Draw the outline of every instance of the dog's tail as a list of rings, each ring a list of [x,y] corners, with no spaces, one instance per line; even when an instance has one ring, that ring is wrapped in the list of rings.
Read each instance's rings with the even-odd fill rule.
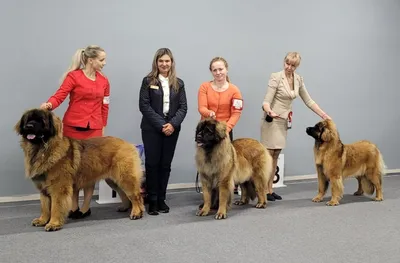
[[[378,150],[378,155],[379,155],[378,159],[378,163],[380,178],[379,176],[380,180],[380,184],[382,185],[383,176],[386,175],[387,166],[386,165],[384,161],[382,153]]]
[[[246,189],[247,196],[252,200],[254,200],[257,196],[257,195],[254,183],[252,180],[251,180],[244,182],[241,186],[241,187],[245,187]]]

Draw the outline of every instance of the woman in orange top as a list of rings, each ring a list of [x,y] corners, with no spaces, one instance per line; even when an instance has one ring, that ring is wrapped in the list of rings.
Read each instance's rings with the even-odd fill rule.
[[[233,133],[232,131],[240,118],[243,106],[243,99],[240,91],[238,87],[229,81],[228,72],[228,63],[223,57],[214,57],[210,63],[209,68],[214,78],[213,80],[202,83],[198,92],[198,110],[202,119],[209,117],[214,118],[219,121],[225,121],[227,124],[227,131],[229,134],[231,141],[233,140]],[[218,204],[217,201],[216,191],[212,190],[212,208],[216,210]],[[202,208],[203,204],[199,206]],[[198,173],[196,179],[198,178]]]

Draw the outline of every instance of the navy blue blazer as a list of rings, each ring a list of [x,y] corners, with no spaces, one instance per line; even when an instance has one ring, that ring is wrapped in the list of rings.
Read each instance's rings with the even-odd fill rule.
[[[163,98],[164,92],[160,81],[157,78],[157,84],[158,88],[150,88],[150,79],[147,77],[143,77],[139,98],[139,109],[143,115],[140,126],[141,130],[153,130],[162,132],[163,124],[170,123],[177,132],[181,129],[181,125],[187,113],[187,101],[184,82],[178,78],[179,89],[177,92],[170,86],[170,102],[168,115],[164,117],[163,110]]]

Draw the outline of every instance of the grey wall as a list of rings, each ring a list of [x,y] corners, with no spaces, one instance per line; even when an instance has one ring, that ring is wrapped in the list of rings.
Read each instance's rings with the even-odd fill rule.
[[[176,56],[178,74],[186,83],[189,111],[184,122],[173,165],[170,183],[189,183],[195,180],[194,155],[194,130],[199,117],[197,110],[197,90],[202,82],[212,78],[207,66],[211,58],[218,55],[226,58],[230,65],[229,74],[233,82],[241,88],[245,102],[243,115],[234,132],[235,137],[253,137],[259,139],[260,131],[261,105],[270,73],[281,70],[285,52],[295,50],[301,52],[303,60],[298,72],[303,75],[310,94],[336,122],[344,143],[366,138],[376,142],[385,156],[388,168],[400,168],[398,161],[399,149],[400,115],[396,112],[400,93],[398,81],[400,34],[400,2],[396,0],[311,1],[268,1],[214,0],[190,1],[185,0],[165,1],[121,1],[88,0],[84,1],[18,0],[2,2],[0,13],[1,43],[1,61],[0,66],[2,89],[0,108],[2,124],[0,130],[2,145],[0,152],[0,196],[36,193],[30,182],[24,178],[23,157],[15,134],[12,129],[24,110],[38,106],[58,88],[58,80],[68,66],[75,49],[91,44],[100,44],[108,53],[108,62],[105,71],[111,82],[111,104],[108,133],[135,143],[141,143],[139,124],[141,115],[138,109],[138,93],[142,78],[150,69],[154,52],[161,47],[170,47]],[[313,174],[312,141],[305,133],[305,127],[313,124],[320,119],[298,99],[294,104],[294,123],[288,139],[288,148],[284,151],[286,175]],[[55,112],[63,116],[68,100]]]

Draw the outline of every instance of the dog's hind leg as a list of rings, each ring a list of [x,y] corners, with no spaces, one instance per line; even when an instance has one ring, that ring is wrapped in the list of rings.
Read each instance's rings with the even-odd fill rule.
[[[363,188],[362,185],[362,176],[359,176],[356,178],[358,182],[358,190],[356,192],[355,191],[353,195],[358,196],[360,196],[364,194]]]
[[[380,173],[378,169],[377,168],[373,168],[373,169],[367,171],[365,181],[369,181],[368,182],[364,182],[364,184],[370,184],[370,188],[369,192],[365,191],[369,194],[373,194],[373,190],[377,191],[376,192],[376,195],[374,199],[374,201],[383,201],[382,181],[382,178]],[[366,186],[365,186],[366,188],[368,187]]]
[[[126,196],[130,201],[132,205],[132,211],[131,209],[130,219],[134,220],[142,218],[145,210],[143,198],[140,191],[141,183],[141,177],[133,172],[126,174],[121,174],[121,180],[117,183],[119,187],[124,192]]]
[[[32,224],[34,226],[44,226],[49,222],[51,213],[50,207],[51,209],[51,200],[49,196],[45,195],[45,193],[41,192],[40,194],[41,214],[39,218],[37,218],[33,219]]]
[[[247,181],[245,182],[240,184],[241,193],[241,197],[240,200],[235,201],[234,204],[239,206],[243,205],[248,204],[250,199],[249,195],[248,186],[249,188],[248,184],[251,182]]]
[[[117,192],[122,202],[122,205],[118,206],[117,211],[118,212],[125,212],[131,207],[131,203],[127,196],[126,196],[125,192],[121,190],[121,189],[115,182],[110,179],[105,179],[106,183],[115,191]]]

